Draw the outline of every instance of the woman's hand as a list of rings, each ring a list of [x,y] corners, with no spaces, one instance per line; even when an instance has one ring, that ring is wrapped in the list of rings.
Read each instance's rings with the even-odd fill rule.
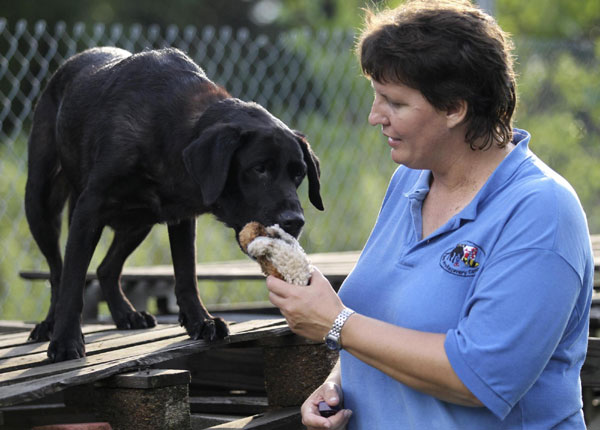
[[[280,309],[290,328],[296,334],[315,341],[322,341],[331,328],[335,319],[344,307],[341,301],[325,277],[315,267],[308,286],[298,286],[292,285],[272,276],[268,277],[266,283],[269,293],[269,300]]]
[[[336,430],[345,428],[348,421],[352,414],[351,410],[342,409],[335,414],[327,418],[321,416],[319,412],[318,406],[320,402],[325,401],[330,407],[341,405],[343,401],[343,394],[339,385],[333,382],[326,382],[315,390],[307,400],[303,404],[301,408],[302,422],[308,430],[329,429]]]

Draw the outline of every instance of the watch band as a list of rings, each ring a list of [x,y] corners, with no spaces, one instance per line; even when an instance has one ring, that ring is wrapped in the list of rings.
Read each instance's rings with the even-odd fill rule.
[[[341,349],[341,331],[348,318],[355,313],[352,309],[345,307],[338,315],[335,319],[331,329],[324,339],[327,345],[331,349]]]

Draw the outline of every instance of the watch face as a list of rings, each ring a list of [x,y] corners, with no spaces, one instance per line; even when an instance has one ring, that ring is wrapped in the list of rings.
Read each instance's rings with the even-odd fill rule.
[[[325,340],[325,343],[328,348],[332,350],[338,350],[340,349],[337,340],[332,338],[328,336]]]

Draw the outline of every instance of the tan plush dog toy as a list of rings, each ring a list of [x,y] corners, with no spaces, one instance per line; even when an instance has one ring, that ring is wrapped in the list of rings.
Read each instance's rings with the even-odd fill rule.
[[[250,222],[239,232],[239,243],[244,251],[258,262],[265,276],[272,275],[291,284],[302,286],[307,286],[311,276],[312,267],[306,254],[296,239],[282,229],[276,224],[268,228],[257,222]]]

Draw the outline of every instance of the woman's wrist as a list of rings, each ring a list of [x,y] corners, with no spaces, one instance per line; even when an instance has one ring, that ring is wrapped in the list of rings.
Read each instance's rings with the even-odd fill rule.
[[[341,387],[341,370],[339,358],[338,360],[332,369],[328,376],[324,382],[325,383],[333,383]]]

